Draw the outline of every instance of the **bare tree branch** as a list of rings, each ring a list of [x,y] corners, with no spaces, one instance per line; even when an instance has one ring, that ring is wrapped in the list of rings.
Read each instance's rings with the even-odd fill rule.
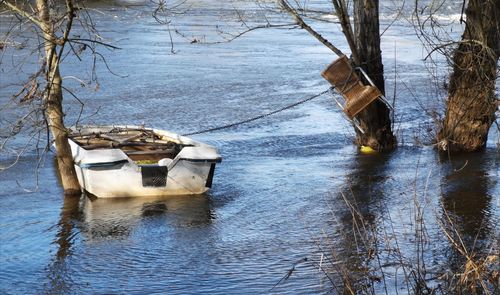
[[[326,39],[313,29],[307,24],[304,21],[301,17],[297,12],[297,11],[291,8],[285,0],[277,0],[279,5],[288,13],[292,16],[299,26],[304,29],[319,41],[332,51],[339,56],[343,55],[342,51],[339,49]]]
[[[348,13],[346,5],[343,0],[332,0],[336,12],[339,17],[341,26],[348,43],[351,50],[352,56],[354,63],[359,65],[362,62],[359,58],[358,50],[357,50],[354,38],[354,33],[350,22]]]
[[[35,24],[40,27],[42,27],[42,25],[40,21],[39,20],[17,6],[13,4],[6,0],[2,0],[2,4],[3,3],[9,8],[18,14],[26,18]]]
[[[226,38],[224,41],[206,42],[199,42],[195,39],[193,43],[214,44],[228,43],[244,35],[253,31],[261,29],[276,28],[283,28],[297,26],[297,24],[295,23],[279,24],[274,25],[268,23],[268,24],[256,26],[254,27],[248,27],[248,29],[244,31],[237,33],[239,34],[232,35],[228,33],[224,33],[231,36],[230,38]]]

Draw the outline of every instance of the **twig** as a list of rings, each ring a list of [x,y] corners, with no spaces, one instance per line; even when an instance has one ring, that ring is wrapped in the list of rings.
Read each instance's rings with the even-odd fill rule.
[[[12,10],[18,14],[26,18],[35,24],[40,27],[42,27],[42,25],[40,21],[25,11],[24,11],[15,5],[5,0],[1,1]]]
[[[279,5],[287,12],[291,15],[300,27],[304,29],[319,41],[339,56],[343,55],[342,51],[333,45],[333,44],[323,37],[317,32],[304,22],[304,21],[295,10],[290,7],[285,0],[277,0]]]
[[[304,262],[308,261],[308,258],[307,257],[303,258],[293,264],[291,269],[289,269],[285,275],[269,290],[271,291],[283,281],[288,279],[293,273],[294,272],[297,265]]]

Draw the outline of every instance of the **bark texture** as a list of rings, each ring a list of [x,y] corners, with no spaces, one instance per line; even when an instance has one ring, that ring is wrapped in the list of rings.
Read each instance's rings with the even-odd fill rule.
[[[500,51],[500,2],[496,0],[470,0],[466,12],[466,27],[460,43],[453,56],[453,71],[451,75],[449,84],[447,106],[442,128],[438,134],[438,146],[440,150],[461,151],[475,151],[485,147],[489,130],[495,119],[495,112],[498,107],[498,101],[495,97],[495,83],[497,72],[497,67]]]
[[[368,75],[385,96],[384,72],[380,46],[379,13],[379,0],[354,0],[354,32],[355,40],[359,61],[359,65],[366,71]],[[376,150],[390,150],[395,148],[397,142],[392,130],[391,125],[390,112],[386,105],[378,100],[376,100],[360,113],[357,117],[365,134],[356,129],[356,140],[358,145],[369,146]]]
[[[36,2],[42,33],[43,31],[45,57],[47,68],[47,73],[46,77],[47,83],[45,98],[45,115],[48,122],[49,128],[55,140],[57,164],[65,194],[80,194],[80,188],[75,170],[70,146],[68,142],[68,132],[64,125],[64,116],[62,104],[63,99],[62,88],[62,79],[59,70],[59,58],[56,49],[56,40],[47,0],[37,0]]]

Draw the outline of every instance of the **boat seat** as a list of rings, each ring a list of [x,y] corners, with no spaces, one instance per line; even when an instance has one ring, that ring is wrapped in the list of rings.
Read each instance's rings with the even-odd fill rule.
[[[366,77],[371,84],[372,85],[364,85],[363,83],[352,67],[346,55],[343,55],[330,64],[321,74],[326,80],[330,82],[343,97],[345,101],[344,107],[339,103],[342,109],[349,119],[353,120],[357,114],[367,107],[371,103],[379,97],[385,104],[385,101],[383,95],[377,87]]]
[[[165,150],[154,150],[142,151],[128,150],[124,151],[125,153],[131,160],[136,161],[149,160],[154,161],[158,161],[165,158],[171,158],[175,157],[177,153],[173,150],[169,149]]]

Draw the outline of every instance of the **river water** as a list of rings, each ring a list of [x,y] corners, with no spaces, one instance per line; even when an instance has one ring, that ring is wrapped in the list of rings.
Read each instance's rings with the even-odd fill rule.
[[[341,291],[346,286],[338,268],[362,277],[353,287],[363,291],[366,278],[362,268],[383,265],[383,276],[370,281],[376,293],[414,293],[411,282],[404,283],[404,267],[394,267],[394,260],[402,260],[408,269],[417,264],[427,271],[424,278],[431,287],[440,283],[436,278],[448,271],[459,271],[464,261],[459,252],[446,237],[443,230],[449,217],[468,250],[480,257],[498,253],[500,202],[498,135],[493,126],[486,151],[461,155],[440,155],[429,145],[432,134],[432,113],[441,108],[443,94],[421,60],[426,54],[408,22],[402,20],[394,23],[382,36],[383,51],[389,100],[396,93],[396,131],[400,144],[397,150],[388,154],[363,155],[353,145],[353,131],[328,95],[267,118],[239,127],[192,137],[218,147],[224,160],[217,168],[212,190],[207,195],[160,198],[127,198],[111,200],[63,197],[51,153],[37,169],[38,151],[29,147],[13,167],[0,172],[0,290],[2,294],[151,294],[206,294],[317,294]],[[243,120],[283,107],[327,89],[329,85],[318,75],[335,57],[302,30],[276,29],[256,30],[232,42],[212,45],[193,44],[173,32],[175,54],[171,53],[168,29],[153,20],[151,4],[131,2],[105,3],[89,3],[95,25],[104,40],[122,49],[112,51],[99,49],[115,76],[98,59],[96,71],[99,86],[82,87],[70,77],[65,80],[67,86],[85,103],[81,123],[142,124],[183,134]],[[171,25],[189,37],[207,41],[219,40],[216,25],[234,32],[240,30],[233,7],[241,8],[250,23],[262,18],[261,11],[244,1],[193,1],[186,15],[177,16]],[[8,49],[2,52],[1,103],[5,105],[14,90],[29,73],[36,60],[24,51]],[[377,263],[369,251],[364,256],[356,234],[357,230],[346,200],[363,216],[366,236],[376,237]],[[84,54],[82,62],[68,57],[62,70],[64,75],[89,80],[92,76],[90,56]],[[5,168],[17,159],[13,150],[19,150],[30,136],[27,130],[2,149],[0,165]],[[330,24],[318,22],[315,26],[343,50],[347,49],[338,30]],[[67,125],[77,121],[80,103],[66,94]],[[2,133],[20,113],[17,109],[3,108],[1,120]],[[383,5],[382,28],[391,24],[395,12],[389,1]],[[12,63],[25,60],[24,71],[13,70]],[[2,13],[2,28],[7,27],[11,17]],[[28,47],[33,41],[28,30],[24,35]],[[453,19],[454,9],[443,16]],[[437,74],[445,75],[446,69],[440,69]]]

